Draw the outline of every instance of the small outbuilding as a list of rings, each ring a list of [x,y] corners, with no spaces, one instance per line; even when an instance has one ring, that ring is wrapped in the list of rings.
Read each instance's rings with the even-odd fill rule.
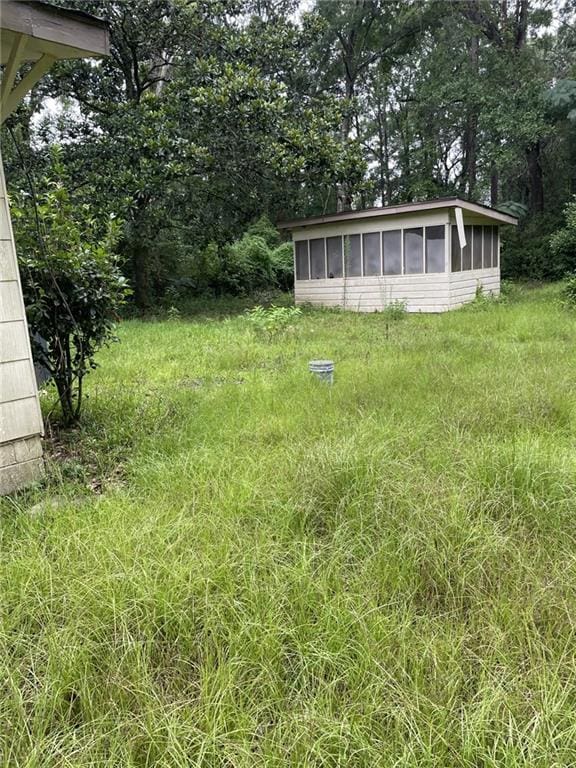
[[[483,205],[451,197],[426,201],[338,213],[285,222],[279,227],[291,231],[294,244],[295,302],[327,306],[338,306],[357,311],[379,311],[394,302],[403,302],[409,312],[441,312],[458,307],[474,298],[478,289],[496,296],[500,290],[500,226],[517,224],[517,218]]]

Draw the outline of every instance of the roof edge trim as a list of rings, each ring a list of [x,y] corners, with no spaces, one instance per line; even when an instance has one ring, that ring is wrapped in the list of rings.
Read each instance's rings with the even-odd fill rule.
[[[426,201],[398,204],[389,206],[342,212],[282,222],[277,225],[279,229],[292,229],[323,224],[327,224],[342,221],[349,221],[374,218],[382,216],[393,215],[446,208],[454,208],[458,207],[470,212],[489,217],[504,224],[518,225],[518,219],[511,215],[503,213],[483,204],[466,201],[456,197],[446,197]]]

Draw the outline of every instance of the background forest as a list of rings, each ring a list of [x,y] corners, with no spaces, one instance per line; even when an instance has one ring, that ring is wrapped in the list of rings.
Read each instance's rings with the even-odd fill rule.
[[[309,0],[67,0],[63,5],[99,15],[110,23],[112,56],[100,62],[60,62],[6,124],[2,142],[9,186],[14,200],[16,232],[21,244],[32,237],[39,218],[26,209],[50,198],[50,189],[66,190],[66,210],[77,219],[76,228],[96,239],[108,237],[113,218],[116,248],[140,309],[183,295],[243,293],[274,287],[291,287],[291,246],[281,243],[273,224],[281,219],[359,207],[455,195],[501,207],[521,217],[521,227],[506,237],[502,263],[503,276],[554,279],[576,269],[576,150],[576,0],[389,0]]]

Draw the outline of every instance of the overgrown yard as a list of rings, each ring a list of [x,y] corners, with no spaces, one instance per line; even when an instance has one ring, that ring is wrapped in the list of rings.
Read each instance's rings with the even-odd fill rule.
[[[392,317],[306,310],[291,330],[272,340],[256,332],[244,315],[125,322],[120,342],[101,355],[102,368],[89,378],[85,425],[79,435],[54,442],[48,485],[2,502],[1,739],[3,766],[235,766],[406,766],[533,767],[572,766],[576,759],[576,318],[558,306],[556,289],[518,289],[502,304],[485,304],[441,316]],[[337,374],[333,389],[311,379],[306,363],[314,357],[334,358]]]

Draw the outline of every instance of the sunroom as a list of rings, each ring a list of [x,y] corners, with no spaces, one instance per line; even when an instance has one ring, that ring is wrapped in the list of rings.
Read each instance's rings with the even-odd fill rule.
[[[402,302],[409,312],[443,312],[472,300],[479,289],[489,294],[498,294],[500,289],[500,226],[517,224],[516,218],[483,205],[454,198],[443,198],[435,200],[332,214],[287,222],[279,225],[293,234],[296,303],[308,303],[326,306],[338,306],[357,311],[378,311],[395,302]]]

